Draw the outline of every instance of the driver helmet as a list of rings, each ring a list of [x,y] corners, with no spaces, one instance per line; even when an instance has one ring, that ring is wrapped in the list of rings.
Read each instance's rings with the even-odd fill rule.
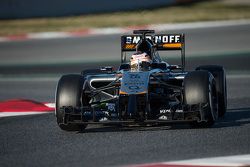
[[[152,56],[151,53],[152,55],[151,51],[152,53],[153,44],[151,40],[144,40],[140,42],[139,42],[137,46],[136,47],[136,51],[139,52],[144,52],[148,54],[150,56]]]
[[[131,69],[138,69],[139,66],[143,64],[151,64],[152,62],[151,57],[145,52],[137,52],[135,53],[131,56],[130,61]]]

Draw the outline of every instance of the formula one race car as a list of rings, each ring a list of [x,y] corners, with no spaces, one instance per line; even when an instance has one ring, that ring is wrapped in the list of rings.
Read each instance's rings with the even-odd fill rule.
[[[214,65],[198,66],[195,71],[189,72],[185,71],[185,47],[184,34],[154,34],[154,30],[134,30],[133,35],[127,35],[121,36],[121,64],[118,70],[114,71],[112,67],[103,67],[97,70],[85,70],[80,75],[75,74],[63,75],[58,82],[56,93],[56,108],[55,112],[58,124],[61,129],[69,131],[80,130],[84,129],[89,124],[102,124],[139,125],[150,125],[170,123],[186,122],[195,127],[211,127],[217,119],[225,114],[227,106],[227,101],[226,78],[223,66]],[[181,65],[170,65],[162,60],[157,51],[179,50],[181,53]],[[134,54],[128,54],[133,50]],[[129,59],[126,55],[130,55]]]

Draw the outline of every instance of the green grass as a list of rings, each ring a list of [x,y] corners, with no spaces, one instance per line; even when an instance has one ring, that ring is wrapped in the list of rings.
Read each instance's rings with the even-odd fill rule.
[[[149,24],[168,23],[190,22],[201,21],[221,20],[244,19],[250,19],[250,6],[236,5],[228,5],[219,1],[207,1],[185,6],[178,6],[166,7],[150,10],[145,10],[125,12],[121,12],[101,14],[86,15],[66,17],[52,18],[23,19],[15,20],[0,20],[0,36],[13,35],[21,34],[31,32],[58,31],[75,31],[82,30],[88,28],[114,27],[133,26],[145,25]]]

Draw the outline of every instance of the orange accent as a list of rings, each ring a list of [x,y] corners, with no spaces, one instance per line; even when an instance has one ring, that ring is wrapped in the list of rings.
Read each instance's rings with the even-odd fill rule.
[[[126,92],[120,91],[119,93],[123,95],[128,94]],[[138,94],[146,94],[147,92],[148,91],[144,91],[144,92],[135,93]]]
[[[119,94],[123,94],[124,95],[128,93],[121,91],[120,91]]]
[[[136,48],[136,44],[127,44],[123,47],[126,49],[135,49]]]
[[[167,48],[181,48],[181,43],[167,43],[162,45],[164,46],[162,47]]]
[[[142,92],[136,94],[146,94],[148,92],[146,91]]]

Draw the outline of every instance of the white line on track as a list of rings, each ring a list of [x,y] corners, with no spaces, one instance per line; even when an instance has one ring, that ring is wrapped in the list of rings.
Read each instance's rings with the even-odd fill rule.
[[[46,82],[50,81],[51,82],[56,82],[58,81],[60,77],[58,76],[51,77],[41,76],[37,75],[39,76],[30,76],[32,77],[27,76],[23,77],[13,76],[0,76],[0,82],[23,82],[21,81],[26,82],[33,81]],[[242,71],[242,73],[239,72],[241,71],[235,71],[239,73],[239,74],[234,73],[232,74],[227,74],[227,78],[229,79],[233,78],[231,79],[238,78],[250,78],[250,71]],[[233,70],[232,72],[234,72]]]
[[[55,108],[55,103],[45,103],[44,105],[50,108]]]
[[[51,111],[47,112],[43,111],[44,112],[38,111],[27,111],[23,112],[0,112],[0,118],[3,117],[19,116],[30,115],[42,114],[49,113],[53,113]]]
[[[194,159],[177,161],[165,162],[153,163],[134,165],[129,166],[131,167],[174,167],[186,167],[184,166],[190,167],[194,166],[205,167],[243,167],[250,166],[250,154],[245,154],[247,155],[243,155],[225,156],[208,158]]]
[[[71,37],[71,35],[64,32],[43,32],[39,33],[32,33],[28,34],[28,37],[26,38],[33,39],[49,39],[58,38],[62,38]]]
[[[228,80],[229,79],[236,79],[243,78],[245,79],[248,78],[246,79],[250,78],[250,71],[249,74],[231,74],[226,76]]]
[[[151,25],[150,28],[155,29],[157,31],[173,30],[188,29],[208,28],[224,27],[229,26],[249,25],[250,24],[250,20],[232,20],[228,21],[211,21],[201,22],[183,23],[171,24],[167,24]]]
[[[250,24],[250,20],[248,19],[244,19],[240,20],[215,21],[195,22],[184,23],[170,24],[159,24],[149,25],[134,27],[119,27],[99,28],[85,29],[81,32],[49,32],[31,33],[13,36],[0,37],[0,42],[21,41],[35,39],[46,39],[65,38],[82,37],[86,36],[107,35],[117,34],[130,33],[134,29],[141,29],[139,28],[148,29],[153,29],[159,32],[161,31],[172,30],[188,29],[207,28],[220,27],[231,26],[248,25]]]
[[[248,155],[243,155],[229,156],[221,157],[205,158],[199,159],[187,160],[176,162],[169,162],[168,164],[188,165],[192,165],[207,166],[243,166],[250,165],[250,154],[246,154]]]

